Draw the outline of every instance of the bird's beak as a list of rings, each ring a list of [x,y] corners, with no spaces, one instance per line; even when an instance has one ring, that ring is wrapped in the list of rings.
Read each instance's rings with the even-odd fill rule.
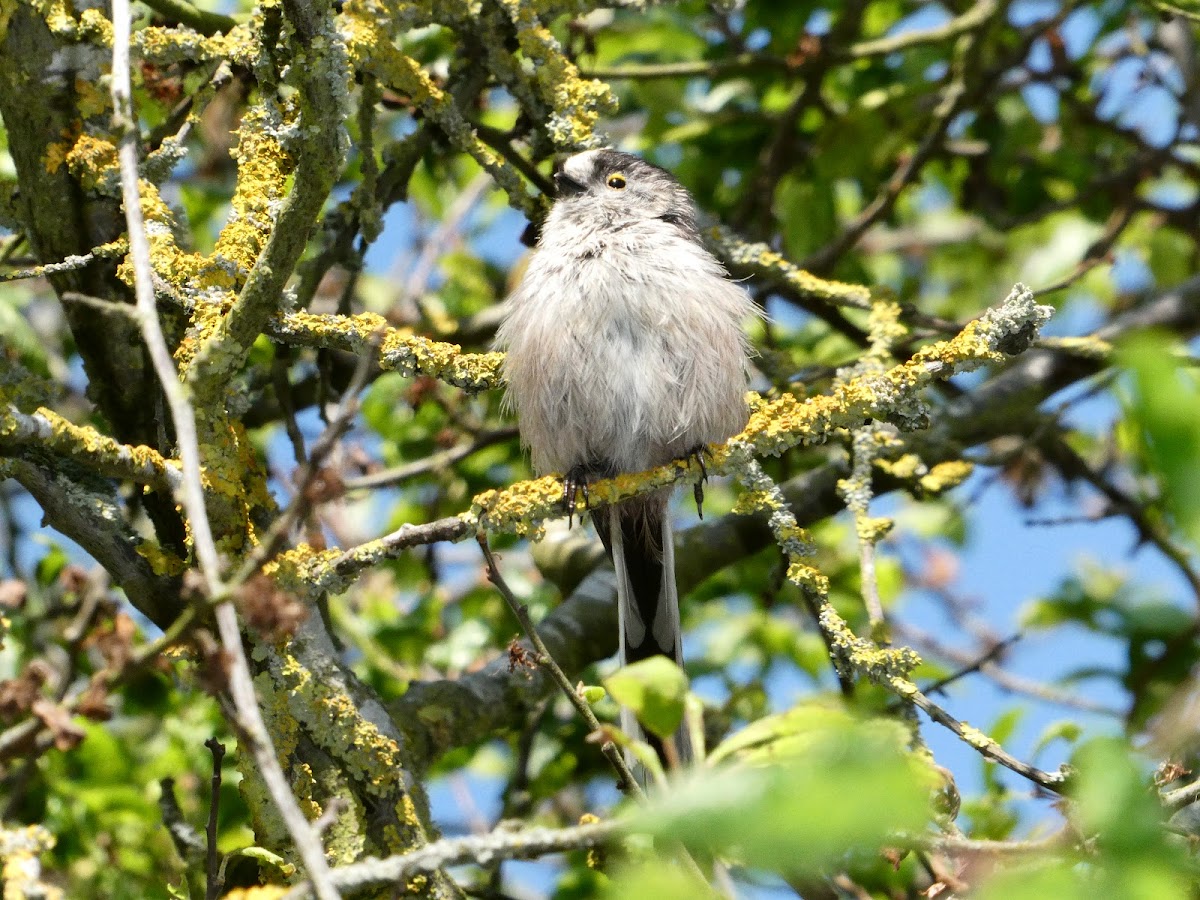
[[[564,172],[560,171],[554,175],[554,180],[557,190],[557,194],[561,198],[576,196],[585,192],[587,187],[572,178]]]

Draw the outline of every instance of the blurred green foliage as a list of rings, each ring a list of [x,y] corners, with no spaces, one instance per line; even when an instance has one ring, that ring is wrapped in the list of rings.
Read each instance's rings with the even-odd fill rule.
[[[925,657],[913,676],[938,702],[1039,768],[1073,767],[1062,796],[1051,795],[965,745],[954,761],[933,758],[930,725],[894,694],[835,670],[807,598],[787,580],[778,549],[739,532],[737,563],[708,569],[684,601],[688,676],[653,662],[615,673],[611,662],[568,675],[608,687],[588,697],[610,725],[623,701],[659,736],[675,731],[690,694],[703,699],[711,765],[642,810],[611,796],[612,775],[573,709],[557,696],[470,746],[439,746],[427,775],[436,786],[434,818],[449,830],[506,820],[570,826],[586,811],[626,815],[645,835],[611,848],[598,869],[581,852],[548,862],[534,876],[489,862],[466,871],[475,896],[659,898],[708,896],[678,860],[677,847],[727,866],[740,893],[792,891],[806,897],[1168,898],[1196,896],[1195,829],[1162,802],[1200,767],[1196,731],[1200,428],[1194,316],[1180,314],[1149,335],[1121,324],[1199,270],[1196,22],[1137,2],[948,4],[894,1],[685,3],[535,4],[569,59],[613,86],[620,110],[602,124],[608,139],[673,171],[695,196],[704,216],[822,276],[863,284],[902,303],[908,336],[892,349],[899,360],[972,319],[1023,280],[1056,308],[1057,337],[1111,328],[1116,346],[1045,347],[1066,361],[1046,385],[1031,377],[1016,395],[994,395],[961,433],[964,404],[1006,373],[1002,364],[931,391],[924,462],[971,457],[979,474],[948,496],[929,497],[910,481],[878,479],[894,529],[876,551],[873,575],[897,645],[913,644]],[[313,296],[288,297],[315,312],[379,312],[395,327],[487,351],[500,303],[523,263],[525,223],[486,175],[395,86],[385,84],[369,136],[350,115],[355,145],[300,271],[316,274]],[[183,882],[183,865],[161,824],[158,779],[173,776],[186,820],[202,829],[208,804],[209,735],[235,744],[192,659],[172,659],[116,688],[77,742],[3,758],[2,824],[42,823],[59,842],[42,863],[69,897],[154,897]],[[475,495],[531,475],[498,392],[471,396],[432,378],[374,377],[346,452],[331,463],[348,492],[326,504],[303,538],[341,547],[467,509]],[[518,628],[469,544],[424,546],[374,569],[322,610],[360,682],[386,703],[403,699],[413,684],[465,678],[503,659]],[[397,44],[448,90],[462,91],[462,113],[499,155],[518,160],[533,193],[562,153],[525,95],[533,68],[503,33],[524,80],[503,85],[481,49],[495,3],[464,21],[434,2],[429,25],[396,35]],[[13,547],[0,572],[25,586],[26,598],[3,615],[0,677],[10,689],[35,660],[51,659],[77,688],[104,665],[99,644],[67,635],[83,601],[66,544],[38,529],[27,495],[5,486],[0,509]],[[996,485],[1043,527],[1118,517],[1175,580],[1152,584],[1098,543],[1095,559],[1066,559],[1044,596],[1005,596],[1005,611],[982,610],[963,587],[962,565],[985,547],[1012,570],[1025,565],[1010,526],[980,518],[972,501]],[[763,395],[818,396],[863,352],[867,312],[824,303],[764,272],[737,272],[771,317],[753,328]],[[353,365],[334,352],[284,348],[263,338],[232,391],[281,500],[292,490],[283,402],[293,403],[310,440]],[[44,280],[0,281],[0,400],[25,371],[55,383],[37,399],[76,420],[97,422],[64,308]],[[235,176],[229,129],[273,87],[240,68],[189,136],[187,161],[164,183],[185,248],[208,253],[228,217]],[[822,507],[808,523],[833,607],[859,635],[870,634],[861,551],[850,519]],[[512,537],[495,540],[509,584],[539,621],[558,607],[574,577]],[[141,69],[137,103],[146,131],[172,121],[177,103],[211,78],[199,62]],[[367,136],[385,167],[417,148],[399,183],[370,197],[387,226],[375,240],[355,223]],[[845,468],[846,439],[763,462],[778,483]],[[232,757],[221,790],[220,850],[254,847]],[[99,634],[130,611],[108,586],[87,634]],[[0,152],[0,225],[11,232],[12,165]],[[709,485],[708,523],[727,521],[735,490]],[[3,272],[36,262],[23,240],[5,240]],[[30,711],[0,707],[0,727],[17,728]],[[147,531],[146,515],[128,489],[129,521]],[[157,633],[138,617],[131,643]],[[355,485],[393,469],[387,485]],[[421,711],[437,735],[438,708]]]

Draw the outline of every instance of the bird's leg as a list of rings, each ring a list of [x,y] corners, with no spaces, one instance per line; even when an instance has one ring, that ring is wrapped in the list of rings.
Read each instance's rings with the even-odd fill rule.
[[[693,491],[699,518],[703,520],[704,484],[708,479],[708,474],[704,456],[712,454],[706,444],[700,443],[690,449],[679,458],[686,465],[690,467],[693,462],[697,465],[700,471],[700,477],[693,486]]]

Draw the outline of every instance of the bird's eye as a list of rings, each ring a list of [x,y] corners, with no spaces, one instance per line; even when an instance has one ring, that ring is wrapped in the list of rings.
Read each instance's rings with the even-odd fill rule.
[[[626,180],[625,176],[619,173],[615,173],[608,176],[605,182],[610,189],[621,190],[626,187]]]

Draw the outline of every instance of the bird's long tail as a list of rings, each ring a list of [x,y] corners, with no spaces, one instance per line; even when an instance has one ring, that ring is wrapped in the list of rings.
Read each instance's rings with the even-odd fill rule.
[[[597,530],[614,564],[617,574],[621,664],[625,665],[661,654],[683,666],[679,602],[676,583],[672,531],[667,509],[668,492],[621,501],[595,517]],[[622,707],[621,728],[630,736],[649,742],[664,760],[666,755],[658,739],[643,733],[632,712]],[[693,754],[686,725],[681,725],[673,738],[677,758],[681,765],[689,763]]]

